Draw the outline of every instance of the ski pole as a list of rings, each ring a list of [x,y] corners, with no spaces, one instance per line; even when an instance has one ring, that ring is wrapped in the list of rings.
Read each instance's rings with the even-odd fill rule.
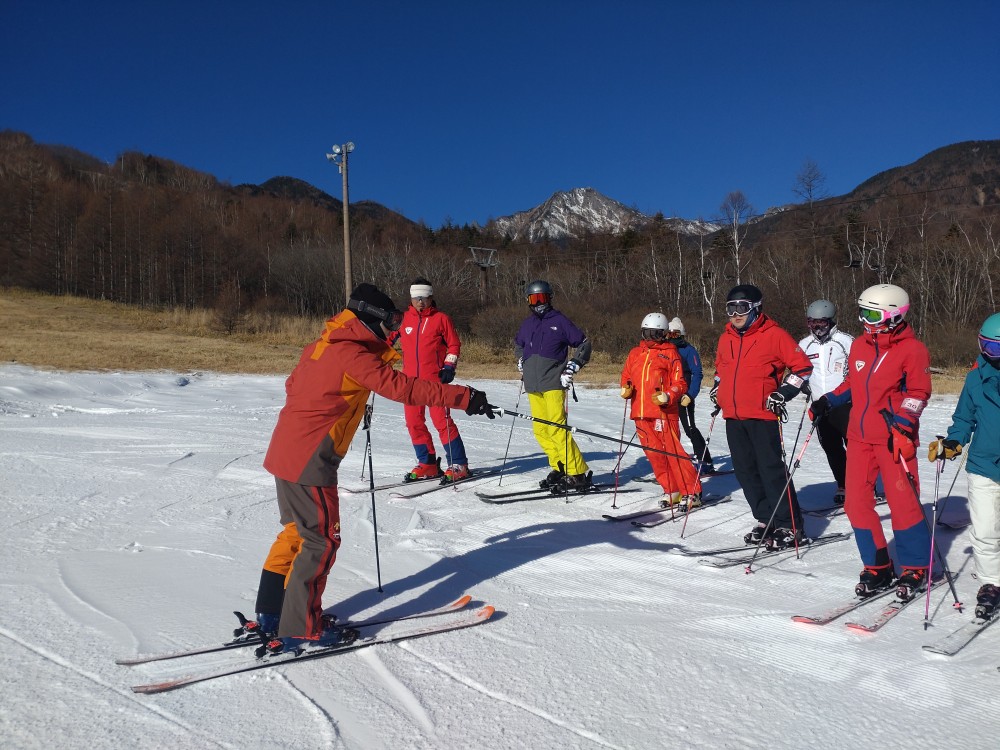
[[[793,446],[791,453],[794,455],[797,447],[799,438],[800,438],[803,427],[806,414],[808,411],[808,407],[805,407],[803,410]]]
[[[900,454],[899,461],[911,490],[921,510],[921,516],[926,529],[932,540],[931,547],[931,557],[928,568],[927,585],[930,589],[934,557],[936,553],[939,565],[949,585],[954,601],[954,608],[961,612],[963,606],[958,597],[951,574],[939,550],[934,547],[933,540],[933,531],[929,527],[920,498],[920,494],[914,476],[910,471],[906,459]],[[886,424],[891,437],[894,428],[894,421],[892,413],[887,409],[882,409],[880,413]]]
[[[381,579],[380,563],[375,496],[374,478],[372,462],[371,429],[371,425],[373,410],[373,404],[370,403],[365,405],[363,421],[363,428],[366,432],[366,450],[370,484],[371,503],[374,535],[374,541],[378,589],[381,594],[383,590]]]
[[[620,444],[620,450],[614,471],[615,479],[615,483],[612,501],[612,509],[617,509],[616,501],[619,484],[620,467],[622,459],[627,448]],[[623,441],[624,435],[624,431],[628,413],[630,399],[624,399],[625,406],[624,407],[622,424],[620,437]]]
[[[620,444],[622,440],[606,435],[586,430],[567,424],[562,424],[514,411],[501,407],[496,407],[495,415],[504,416],[509,416],[552,426],[573,433],[577,433]],[[643,446],[644,450],[672,457],[683,458],[690,462],[691,458],[687,453],[681,454]],[[624,444],[630,447],[638,444],[630,440]]]
[[[961,470],[964,466],[968,456],[968,451],[964,449],[962,459],[953,478],[947,494],[935,519],[935,524],[939,523],[942,518],[948,502],[951,498],[954,487]]]
[[[515,422],[512,421],[507,445],[504,456],[498,481],[498,486],[502,484],[506,463],[508,456]],[[519,404],[524,391],[523,378],[519,384],[519,389],[515,409],[519,408]]]
[[[705,448],[700,459],[698,467],[698,476],[699,480],[708,454],[712,433],[717,415],[721,412],[721,407],[716,406],[711,415],[710,424],[706,438],[705,444]],[[685,511],[685,517],[680,536],[683,540],[689,515],[691,511],[690,502]]]
[[[932,517],[936,519],[937,513],[937,508],[939,497],[940,479],[943,471],[944,459],[943,454],[940,454],[936,461],[935,474],[935,486],[933,503],[932,508]],[[930,581],[928,581],[925,600],[925,608],[924,629],[926,630],[929,626],[930,594]],[[933,564],[935,545],[936,522],[931,527],[931,549],[928,567],[929,572],[933,569]],[[943,440],[944,436],[938,435],[938,440]]]
[[[800,452],[793,462],[791,472],[786,472],[788,476],[785,487],[780,496],[764,529],[770,528],[781,501],[780,499],[790,488],[793,476],[796,471],[814,433],[818,420],[813,422],[804,442]],[[752,566],[764,541],[763,535],[755,549],[752,557],[745,569],[745,573],[749,574],[753,573]],[[796,558],[799,559],[799,549],[797,539],[796,542]],[[794,514],[792,518],[794,526]]]

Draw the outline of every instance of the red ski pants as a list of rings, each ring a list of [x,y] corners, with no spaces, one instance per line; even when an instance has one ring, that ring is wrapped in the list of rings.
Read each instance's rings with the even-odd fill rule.
[[[672,455],[646,450],[645,452],[657,481],[666,493],[697,494],[701,492],[701,484],[696,470],[679,438],[679,419],[677,414],[668,414],[664,419],[634,419],[638,436],[644,448],[650,448],[676,455]]]

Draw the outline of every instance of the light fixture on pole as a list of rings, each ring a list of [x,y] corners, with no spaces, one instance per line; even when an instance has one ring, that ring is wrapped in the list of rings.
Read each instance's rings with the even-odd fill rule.
[[[346,299],[349,299],[353,286],[350,238],[349,219],[348,161],[348,154],[354,150],[355,145],[352,141],[344,144],[332,146],[332,153],[326,154],[327,159],[337,165],[342,176],[343,192],[344,259]]]

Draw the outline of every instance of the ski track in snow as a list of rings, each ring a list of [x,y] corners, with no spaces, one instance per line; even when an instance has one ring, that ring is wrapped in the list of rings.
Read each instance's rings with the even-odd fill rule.
[[[611,494],[490,505],[475,498],[475,489],[529,487],[548,471],[527,422],[514,420],[507,474],[388,503],[391,490],[375,493],[383,592],[376,592],[373,521],[361,432],[343,464],[343,482],[361,491],[341,496],[343,540],[324,600],[341,618],[413,612],[468,594],[499,609],[493,620],[474,629],[211,682],[160,696],[135,696],[128,686],[247,659],[238,651],[130,669],[112,664],[116,656],[219,642],[235,627],[234,609],[252,612],[260,564],[278,528],[273,479],[260,465],[283,395],[283,378],[159,373],[50,373],[6,364],[0,367],[0,514],[6,534],[0,551],[1,669],[15,680],[0,707],[6,747],[245,747],[249,736],[257,747],[406,747],[448,750],[468,747],[799,748],[803,736],[822,737],[830,746],[970,746],[1000,731],[995,709],[998,630],[986,632],[956,658],[927,655],[919,649],[972,616],[951,611],[947,587],[932,593],[931,628],[923,630],[923,602],[913,604],[875,635],[851,632],[840,620],[823,627],[792,623],[792,614],[849,596],[861,567],[853,540],[817,548],[803,557],[760,558],[748,577],[742,567],[714,570],[674,551],[736,546],[753,521],[733,476],[706,479],[706,491],[735,494],[732,502],[693,514],[681,540],[682,518],[648,530],[599,518],[613,509]],[[377,398],[372,438],[376,483],[394,481],[414,464],[400,406]],[[569,420],[581,428],[618,437],[622,417],[615,390],[580,387]],[[512,424],[456,415],[474,468],[500,466]],[[815,440],[794,477],[804,509],[827,505],[834,486]],[[974,600],[968,533],[936,530],[966,605]],[[613,443],[577,436],[596,477],[607,482],[619,456]],[[922,419],[925,438],[947,427],[956,398],[932,398]],[[617,513],[647,506],[657,495],[655,486],[630,484],[643,492],[617,496]],[[516,403],[518,383],[477,383],[500,405]],[[622,462],[622,479],[649,474],[644,457],[631,448]],[[812,535],[850,529],[847,519],[806,518]],[[930,508],[934,465],[919,460],[924,502]],[[963,512],[965,472],[956,481],[948,513]],[[719,421],[711,441],[713,453],[726,460],[725,431]],[[859,707],[883,712],[886,720],[851,721]],[[708,399],[698,399],[698,425],[706,432]],[[957,468],[948,464],[940,491],[946,492]],[[947,720],[910,720],[947,710]]]

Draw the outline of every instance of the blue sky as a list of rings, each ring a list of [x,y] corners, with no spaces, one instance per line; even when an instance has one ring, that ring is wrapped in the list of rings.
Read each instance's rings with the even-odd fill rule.
[[[69,145],[109,161],[128,149],[165,157],[237,185],[289,174],[340,197],[341,179],[324,155],[334,143],[356,142],[350,163],[351,200],[371,199],[436,228],[446,222],[478,222],[538,205],[556,191],[589,186],[645,213],[714,219],[727,192],[742,189],[757,211],[797,200],[791,186],[807,158],[819,165],[832,195],[843,194],[880,171],[916,160],[929,151],[958,141],[1000,138],[1000,5],[994,1],[805,3],[797,2],[519,2],[255,2],[66,2],[7,0],[0,7],[0,129],[24,130],[38,142]]]

